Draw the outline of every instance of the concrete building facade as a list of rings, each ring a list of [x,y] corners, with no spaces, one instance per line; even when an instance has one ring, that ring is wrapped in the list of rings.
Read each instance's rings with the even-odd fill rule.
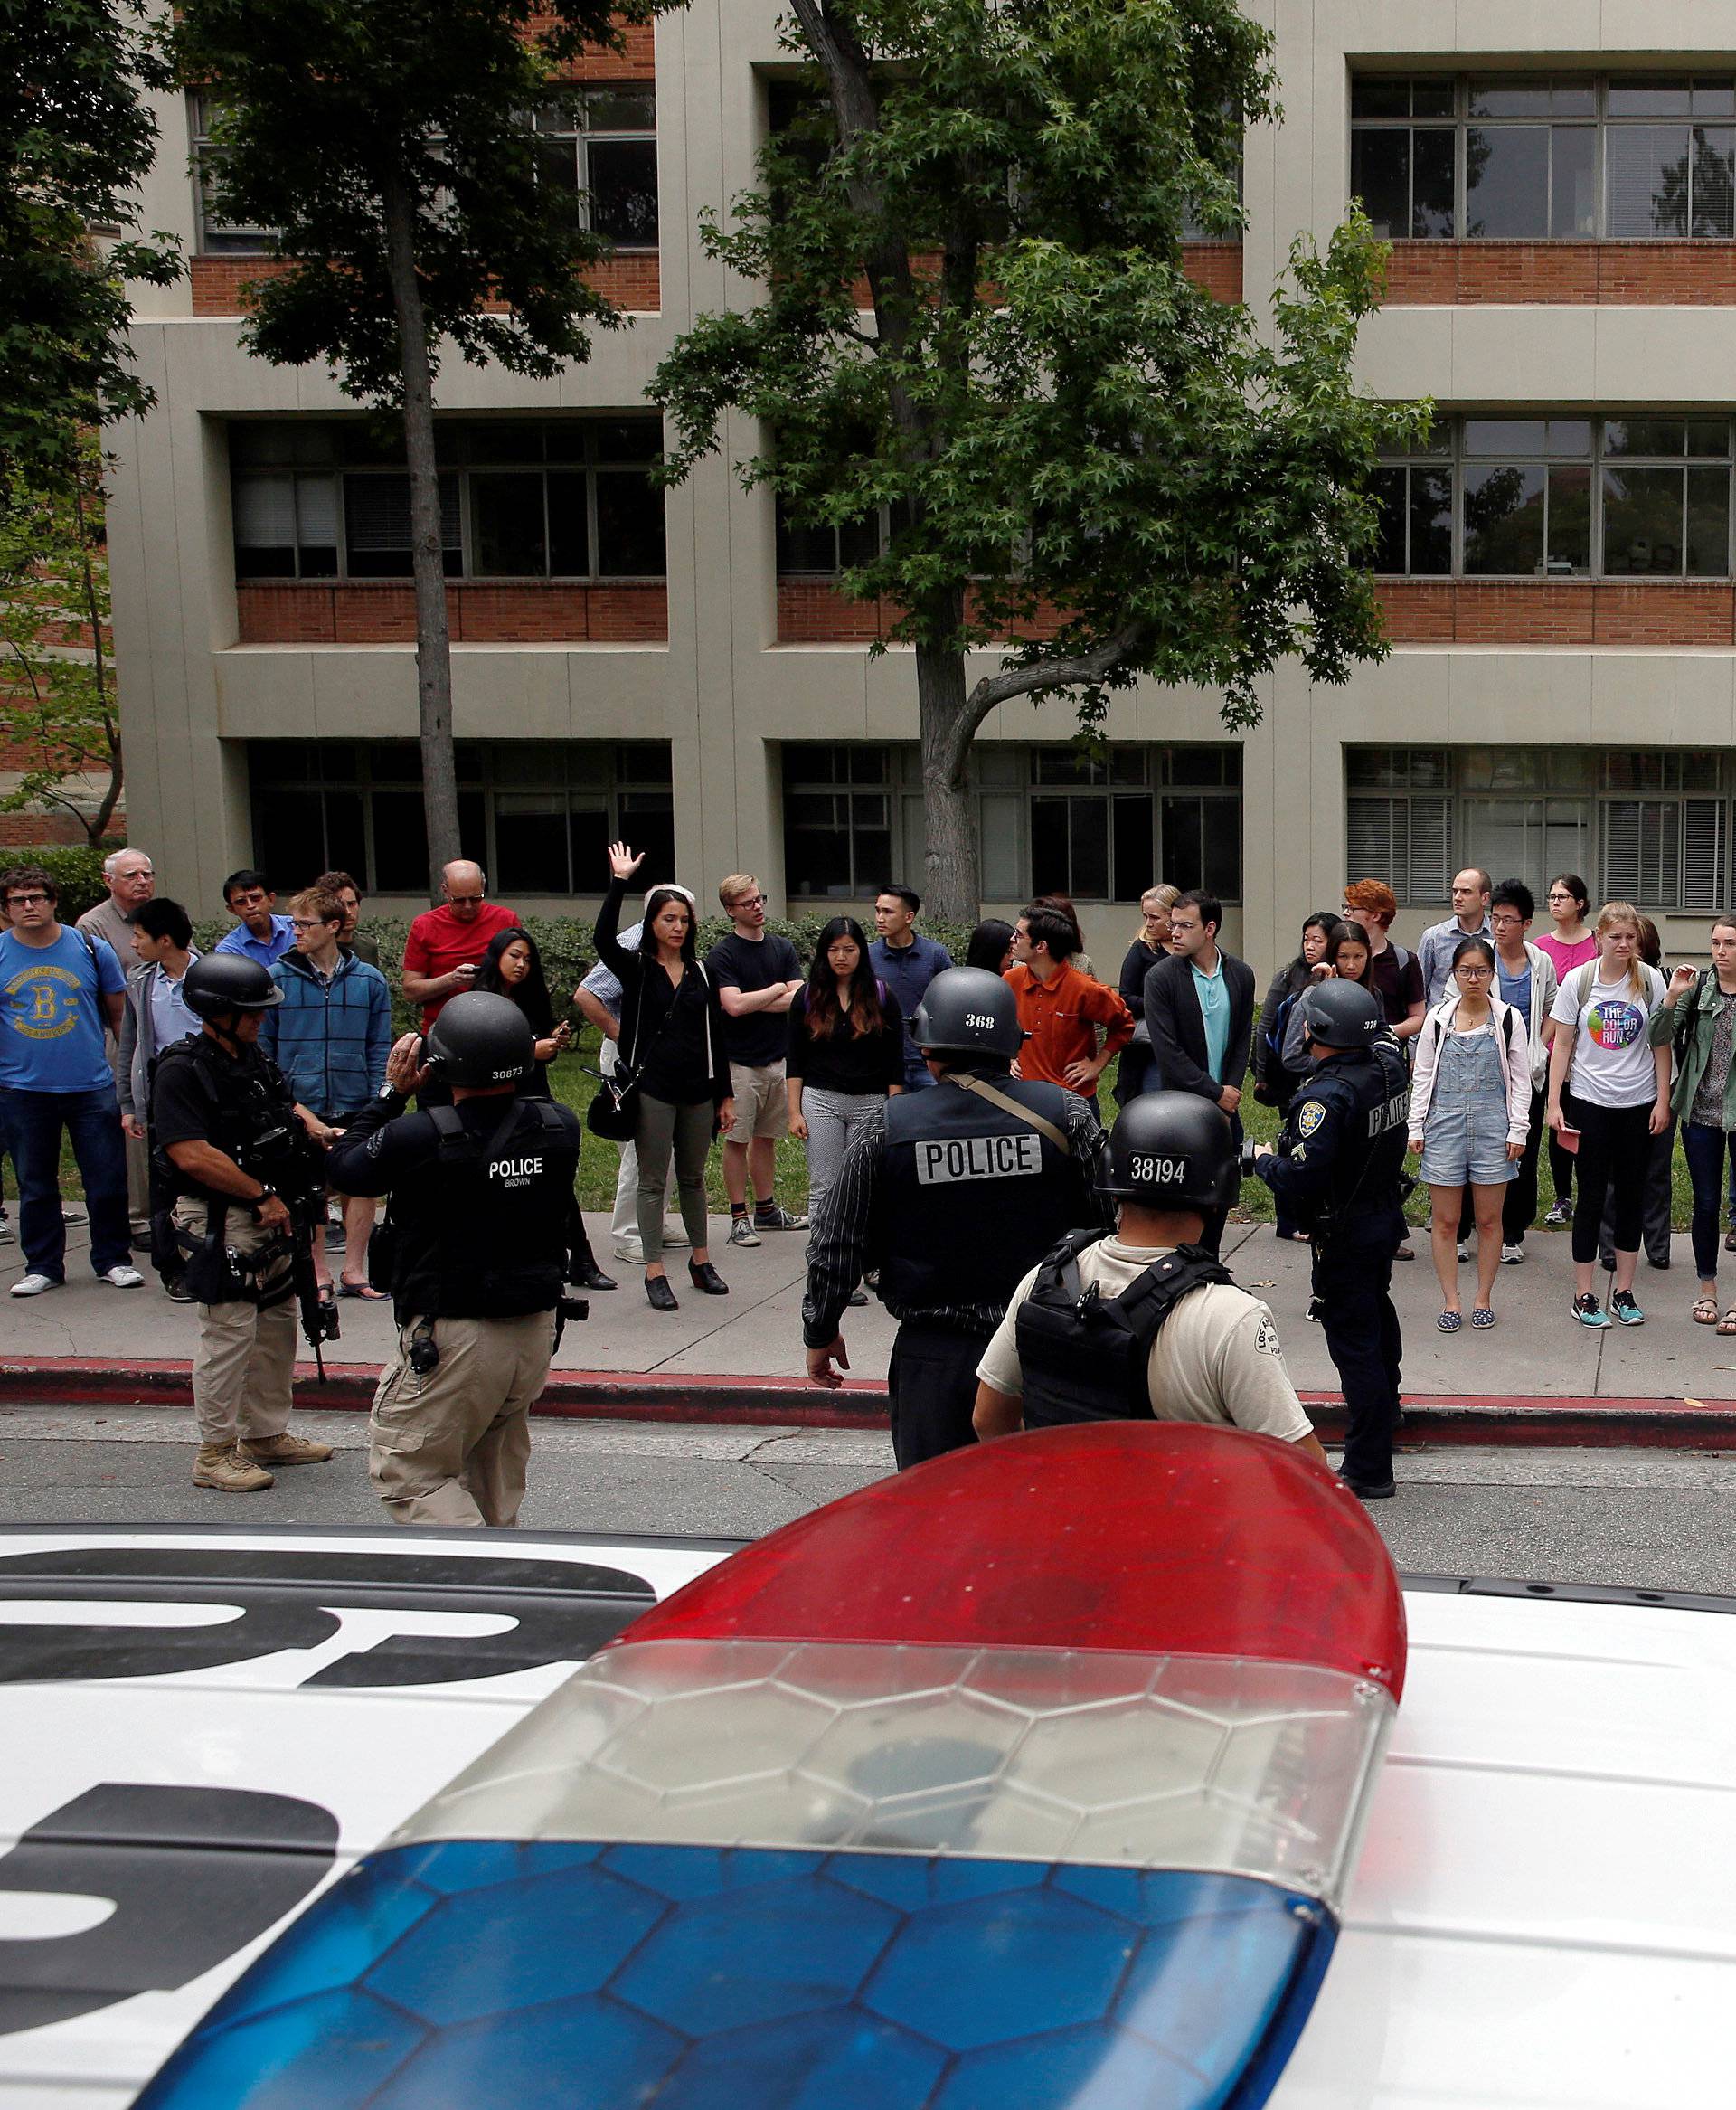
[[[1080,759],[1064,704],[1003,705],[975,751],[988,907],[1007,910],[1046,887],[1073,894],[1099,961],[1112,960],[1152,878],[1214,885],[1229,904],[1228,941],[1263,967],[1288,955],[1302,915],[1365,875],[1394,884],[1403,934],[1442,914],[1451,871],[1475,862],[1542,884],[1563,866],[1656,913],[1672,951],[1703,950],[1707,913],[1736,894],[1736,28],[1705,0],[1264,0],[1283,81],[1284,121],[1246,138],[1244,241],[1194,246],[1191,269],[1261,308],[1298,232],[1325,240],[1355,190],[1394,245],[1385,307],[1363,329],[1359,371],[1373,392],[1438,403],[1431,450],[1386,469],[1382,587],[1394,651],[1335,689],[1285,667],[1265,685],[1259,728],[1227,736],[1213,696],[1145,686],[1111,705],[1107,764]],[[693,315],[750,298],[700,252],[696,220],[750,185],[783,55],[769,0],[699,0],[590,65],[584,123],[550,136],[621,246],[603,281],[632,318],[552,385],[448,364],[439,382],[465,826],[500,895],[530,911],[587,913],[600,892],[609,836],[646,839],[702,894],[733,868],[759,873],[778,909],[863,904],[888,875],[921,880],[914,668],[906,651],[868,655],[880,612],[839,599],[830,539],[780,534],[767,494],[743,494],[731,469],[760,438],[737,423],[686,486],[650,501],[641,465],[658,437],[644,395],[650,373]],[[258,268],[258,236],[205,224],[189,166],[202,118],[194,101],[166,99],[144,222],[180,232],[194,261],[189,281],[139,292],[138,358],[159,404],[124,434],[110,530],[133,838],[152,847],[169,889],[212,911],[225,871],[257,859],[289,885],[332,861],[356,868],[380,905],[416,906],[421,865],[411,620],[402,487],[328,374],[268,367],[239,347],[237,285]]]

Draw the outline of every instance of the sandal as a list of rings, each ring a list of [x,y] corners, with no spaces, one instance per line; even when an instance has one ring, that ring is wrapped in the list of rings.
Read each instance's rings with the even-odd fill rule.
[[[1736,1306],[1725,1312],[1716,1325],[1716,1332],[1722,1336],[1736,1336]]]
[[[1463,1323],[1461,1312],[1444,1310],[1439,1316],[1436,1322],[1438,1329],[1445,1334],[1454,1334],[1460,1330]]]
[[[338,1282],[338,1295],[347,1299],[360,1299],[370,1301],[386,1301],[386,1293],[375,1289],[371,1283],[353,1281],[349,1278],[340,1276]]]
[[[1695,1323],[1718,1326],[1722,1330],[1717,1300],[1711,1295],[1703,1295],[1696,1300],[1692,1310],[1692,1317]]]
[[[1472,1329],[1485,1330],[1493,1327],[1495,1322],[1495,1316],[1491,1308],[1484,1307],[1477,1307],[1473,1310],[1470,1320]]]

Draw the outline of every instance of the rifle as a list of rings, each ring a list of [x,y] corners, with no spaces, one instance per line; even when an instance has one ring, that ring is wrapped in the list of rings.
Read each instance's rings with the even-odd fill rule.
[[[325,1234],[325,1154],[307,1134],[297,1118],[261,1132],[246,1149],[241,1159],[249,1173],[276,1187],[289,1214],[293,1283],[303,1334],[313,1353],[319,1382],[326,1382],[322,1346],[340,1337],[336,1304],[323,1302],[314,1266],[314,1239]]]

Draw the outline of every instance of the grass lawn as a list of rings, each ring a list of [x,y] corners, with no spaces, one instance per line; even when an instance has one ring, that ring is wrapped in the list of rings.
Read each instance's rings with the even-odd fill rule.
[[[554,1093],[582,1114],[599,1086],[599,1036],[588,1024],[573,1046],[551,1066],[551,1080]],[[618,1162],[617,1146],[587,1131],[584,1140],[579,1186],[581,1206],[605,1212],[612,1207]],[[786,1137],[777,1144],[776,1197],[785,1207],[799,1214],[807,1209],[806,1157],[801,1143]],[[1678,1148],[1673,1164],[1673,1223],[1677,1229],[1686,1229],[1691,1209],[1691,1190],[1685,1163]],[[1279,1119],[1273,1110],[1255,1104],[1250,1091],[1241,1102],[1244,1123],[1250,1137],[1269,1142],[1275,1139]],[[1250,1179],[1242,1185],[1241,1209],[1255,1221],[1270,1222],[1274,1216],[1272,1194],[1263,1182]],[[719,1151],[713,1150],[708,1167],[708,1194],[712,1212],[728,1213]],[[1539,1168],[1539,1214],[1553,1203],[1554,1193],[1545,1151]],[[1428,1220],[1428,1191],[1419,1187],[1406,1212],[1415,1225]],[[1107,1115],[1112,1113],[1116,1065],[1111,1064],[1102,1081],[1099,1097]],[[80,1186],[70,1149],[62,1147],[62,1184],[67,1192]],[[9,1198],[17,1191],[10,1161],[5,1167],[5,1192]]]

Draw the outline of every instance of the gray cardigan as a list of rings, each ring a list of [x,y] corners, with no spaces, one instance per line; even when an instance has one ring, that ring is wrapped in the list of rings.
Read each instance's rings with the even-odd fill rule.
[[[143,961],[127,971],[116,1071],[118,1100],[121,1111],[143,1121],[147,1119],[150,1102],[149,1065],[158,1051],[155,1038],[155,1016],[150,997],[149,979],[156,971],[156,962]]]

